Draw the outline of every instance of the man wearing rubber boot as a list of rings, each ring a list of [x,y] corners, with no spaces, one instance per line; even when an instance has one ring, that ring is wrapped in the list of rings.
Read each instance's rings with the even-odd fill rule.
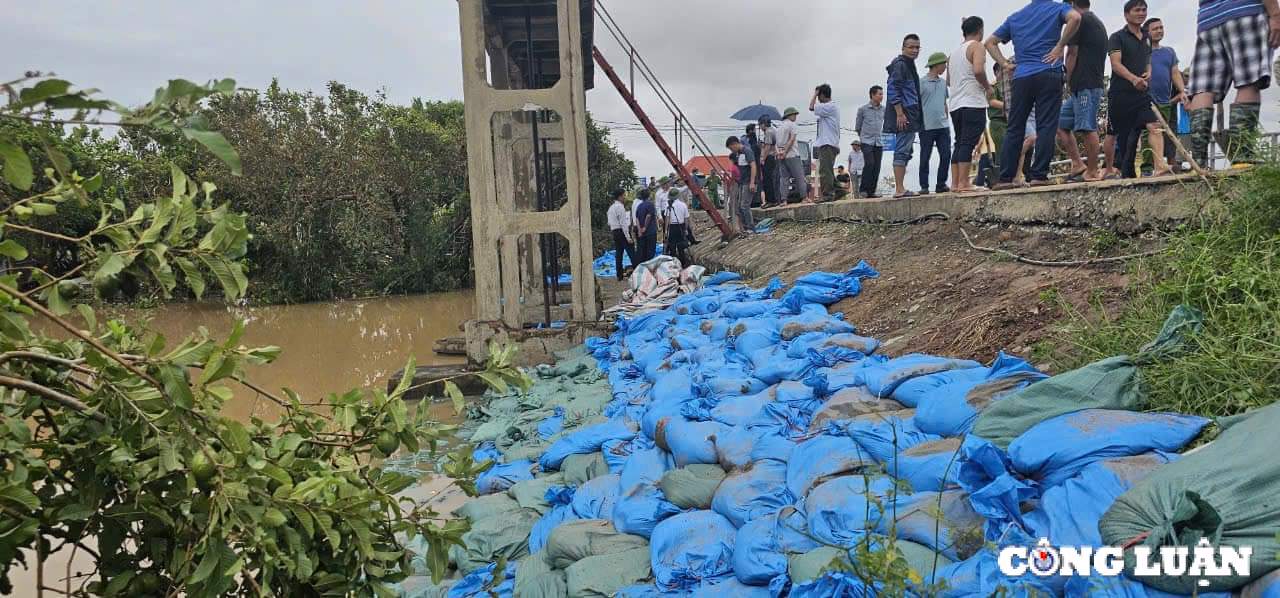
[[[1233,166],[1240,167],[1258,162],[1257,145],[1262,91],[1270,86],[1272,52],[1280,43],[1280,0],[1199,0],[1198,34],[1189,87],[1192,94],[1190,113],[1192,155],[1201,166],[1209,166],[1209,147],[1212,133],[1213,105],[1224,100],[1229,89],[1234,86],[1237,91],[1235,102],[1230,107],[1230,125],[1224,136],[1226,156]]]

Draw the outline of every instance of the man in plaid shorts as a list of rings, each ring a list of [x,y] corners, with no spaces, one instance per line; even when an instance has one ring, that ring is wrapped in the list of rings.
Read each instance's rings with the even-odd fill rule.
[[[1280,0],[1199,0],[1198,37],[1192,65],[1190,87],[1192,98],[1190,110],[1192,155],[1200,165],[1208,165],[1214,104],[1223,101],[1232,85],[1237,89],[1236,101],[1230,107],[1230,127],[1225,133],[1227,158],[1234,166],[1258,162],[1256,143],[1259,127],[1261,100],[1261,91],[1269,87],[1271,82],[1271,61],[1273,49],[1280,46]]]

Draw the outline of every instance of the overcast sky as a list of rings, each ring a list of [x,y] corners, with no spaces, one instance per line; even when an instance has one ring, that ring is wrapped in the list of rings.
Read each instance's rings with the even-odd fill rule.
[[[232,76],[242,87],[263,87],[276,76],[286,88],[322,91],[326,82],[334,79],[366,92],[384,88],[393,101],[407,102],[410,98],[461,99],[458,11],[455,0],[368,0],[361,2],[274,0],[270,2],[239,0],[134,0],[127,2],[43,1],[38,9],[6,11],[0,33],[10,51],[0,53],[0,76],[11,78],[28,69],[54,71],[78,84],[100,88],[108,98],[139,104],[169,77],[199,80]],[[611,0],[607,6],[692,121],[706,130],[707,142],[719,150],[733,123],[727,117],[740,107],[760,101],[782,108],[794,104],[808,121],[806,103],[815,84],[830,82],[848,128],[870,85],[885,82],[885,66],[895,56],[905,33],[918,32],[924,44],[920,64],[933,51],[951,52],[960,44],[959,22],[974,12],[986,19],[988,33],[1023,2],[1019,0],[785,0]],[[596,89],[588,93],[588,106],[599,121],[622,124],[614,136],[625,153],[637,163],[641,175],[663,174],[670,170],[645,133],[633,130],[636,121],[602,74],[597,76]],[[1188,0],[1151,0],[1151,14],[1165,19],[1169,44],[1187,61],[1194,45],[1195,2]],[[1122,26],[1121,0],[1095,0],[1095,9],[1111,32]],[[625,57],[602,32],[596,42],[624,73]],[[671,123],[652,96],[641,93],[640,99],[660,125]]]

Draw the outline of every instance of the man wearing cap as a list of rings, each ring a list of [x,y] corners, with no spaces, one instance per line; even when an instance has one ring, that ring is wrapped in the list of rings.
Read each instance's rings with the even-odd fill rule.
[[[819,161],[819,175],[821,198],[822,202],[836,199],[839,194],[836,189],[834,167],[835,160],[839,153],[840,137],[840,120],[838,107],[832,100],[832,90],[830,85],[824,83],[816,87],[808,109],[817,116],[817,136],[815,140],[815,146]]]
[[[769,117],[761,116],[758,120],[758,127],[757,132],[761,152],[758,156],[761,163],[763,192],[765,196],[764,207],[769,207],[783,203],[779,198],[777,180],[778,160],[776,154],[776,132]]]
[[[928,195],[930,187],[930,165],[933,149],[937,148],[939,159],[935,191],[940,194],[950,191],[947,184],[951,158],[951,139],[948,104],[949,93],[947,83],[941,76],[947,70],[948,56],[941,52],[934,52],[927,61],[928,70],[925,77],[921,82],[921,99],[924,128],[920,135],[922,156],[919,167],[920,193]]]
[[[920,102],[920,80],[915,62],[921,51],[920,37],[913,33],[904,37],[901,53],[886,68],[888,76],[887,91],[889,110],[885,120],[884,131],[895,135],[893,166],[896,187],[895,199],[915,195],[905,189],[904,182],[907,167],[913,156],[913,148],[918,132],[923,130],[923,117]]]
[[[877,198],[880,170],[884,150],[883,143],[883,129],[885,118],[885,110],[883,106],[884,93],[882,86],[876,85],[869,89],[870,102],[858,109],[856,120],[856,139],[861,142],[863,156],[865,164],[859,188],[864,198]]]
[[[851,146],[851,150],[848,157],[848,170],[851,181],[850,190],[856,198],[859,194],[860,179],[865,168],[865,157],[863,153],[862,145],[860,136],[854,132]]]
[[[775,154],[779,160],[778,187],[781,201],[786,202],[789,198],[788,191],[790,182],[794,180],[796,192],[801,199],[808,198],[808,186],[798,146],[798,134],[796,122],[799,112],[795,107],[789,107],[784,111],[783,120],[779,124],[775,135],[776,145]]]

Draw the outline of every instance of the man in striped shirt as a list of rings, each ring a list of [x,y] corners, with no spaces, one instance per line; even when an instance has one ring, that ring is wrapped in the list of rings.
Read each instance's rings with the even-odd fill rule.
[[[1199,0],[1198,33],[1189,86],[1192,97],[1190,110],[1192,155],[1200,165],[1207,165],[1213,118],[1213,105],[1224,100],[1231,87],[1237,90],[1235,102],[1230,107],[1230,127],[1225,133],[1227,158],[1235,166],[1257,163],[1256,139],[1258,134],[1262,91],[1270,86],[1272,51],[1280,45],[1280,0]]]

